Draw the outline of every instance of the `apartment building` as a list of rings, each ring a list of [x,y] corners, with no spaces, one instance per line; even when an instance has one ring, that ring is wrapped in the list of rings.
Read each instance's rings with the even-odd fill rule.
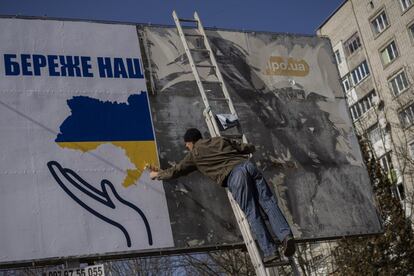
[[[342,83],[347,99],[350,111],[357,133],[370,141],[374,152],[382,167],[395,182],[392,193],[404,203],[412,204],[414,176],[414,7],[414,0],[345,0],[317,30],[318,36],[326,36],[330,38]]]

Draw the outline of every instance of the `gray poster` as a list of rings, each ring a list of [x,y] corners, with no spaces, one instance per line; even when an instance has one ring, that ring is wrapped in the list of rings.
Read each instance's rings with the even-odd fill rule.
[[[263,171],[273,189],[297,239],[310,240],[355,235],[377,233],[381,231],[381,225],[374,205],[370,181],[363,163],[359,146],[351,122],[345,99],[338,80],[338,75],[329,40],[317,37],[267,33],[208,30],[207,35],[239,116],[241,125],[249,141],[258,147],[253,159]],[[182,135],[187,127],[197,127],[209,136],[203,114],[204,106],[179,37],[175,28],[157,27],[145,27],[138,33],[144,38],[153,91],[150,97],[156,136],[158,141],[161,166],[165,167],[184,156]],[[176,246],[184,246],[186,241],[199,241],[198,245],[214,242],[219,232],[220,242],[231,242],[236,240],[233,220],[229,220],[227,215],[231,210],[226,200],[222,189],[198,173],[180,179],[164,183]],[[211,68],[200,69],[201,78],[210,83],[205,85],[206,92],[214,96],[219,89],[214,83],[216,76]],[[189,37],[190,47],[203,48],[203,42],[197,37]],[[203,53],[194,53],[195,63],[207,64]],[[185,32],[190,33],[194,31],[186,28]]]

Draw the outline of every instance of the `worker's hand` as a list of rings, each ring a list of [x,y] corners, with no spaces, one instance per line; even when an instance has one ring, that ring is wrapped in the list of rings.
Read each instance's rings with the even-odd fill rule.
[[[157,178],[158,176],[158,174],[159,168],[151,164],[149,164],[147,163],[144,168],[145,169],[151,170],[150,171],[150,178],[153,180]]]
[[[154,165],[147,163],[144,168],[145,169],[150,169],[148,170],[158,172],[159,170],[159,168]]]
[[[157,178],[158,176],[158,171],[151,171],[150,174],[150,178],[153,180]]]

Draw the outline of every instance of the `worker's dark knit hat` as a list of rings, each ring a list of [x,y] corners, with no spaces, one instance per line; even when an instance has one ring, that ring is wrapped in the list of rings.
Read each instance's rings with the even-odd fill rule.
[[[200,131],[198,129],[194,128],[189,128],[191,129],[187,129],[186,133],[184,135],[184,141],[187,142],[192,142],[194,143],[201,139],[202,139],[202,135]]]

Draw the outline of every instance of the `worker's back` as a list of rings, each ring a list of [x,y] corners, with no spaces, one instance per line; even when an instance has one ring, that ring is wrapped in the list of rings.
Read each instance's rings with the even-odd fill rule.
[[[193,149],[190,154],[192,155],[193,160],[199,171],[212,179],[219,184],[223,184],[223,181],[233,168],[238,164],[242,163],[248,159],[248,154],[254,152],[254,146],[250,144],[244,144],[235,140],[217,137],[206,139],[201,139],[196,142]]]

